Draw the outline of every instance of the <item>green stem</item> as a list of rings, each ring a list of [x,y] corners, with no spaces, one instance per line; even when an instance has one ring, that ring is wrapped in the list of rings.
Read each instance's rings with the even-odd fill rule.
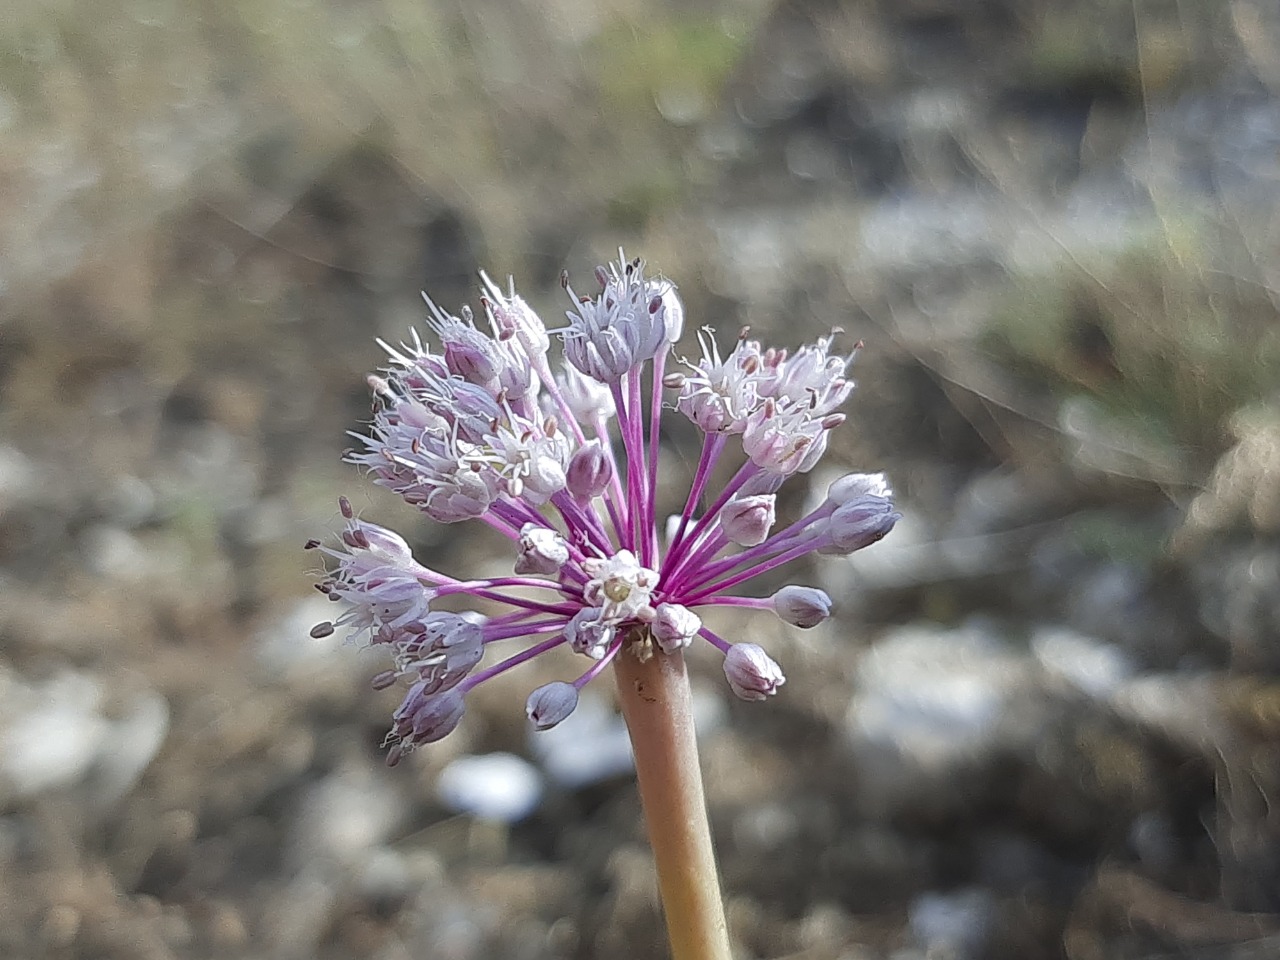
[[[682,654],[663,654],[637,642],[621,652],[615,662],[621,708],[633,746],[639,789],[655,860],[673,960],[732,960],[714,857],[698,759],[689,683]],[[652,653],[644,660],[634,654],[637,649]]]

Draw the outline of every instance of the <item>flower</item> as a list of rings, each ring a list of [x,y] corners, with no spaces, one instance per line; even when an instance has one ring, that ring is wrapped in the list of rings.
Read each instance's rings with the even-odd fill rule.
[[[343,609],[311,631],[317,638],[341,630],[387,652],[393,665],[373,678],[375,689],[406,685],[387,737],[388,763],[453,731],[461,721],[471,689],[562,645],[587,659],[577,679],[547,683],[530,693],[525,712],[536,729],[551,727],[574,711],[580,690],[628,648],[641,656],[672,656],[700,636],[723,653],[729,688],[744,700],[767,700],[786,681],[780,667],[757,644],[727,642],[704,624],[718,606],[768,611],[795,627],[815,627],[831,614],[831,599],[820,590],[791,584],[766,597],[736,596],[736,588],[810,553],[849,553],[883,538],[899,518],[882,474],[851,474],[834,482],[820,507],[775,532],[775,494],[787,477],[813,469],[844,416],[837,410],[854,388],[846,373],[856,351],[836,353],[835,332],[790,354],[742,336],[723,357],[709,328],[697,333],[702,356],[667,376],[666,365],[686,317],[675,285],[622,256],[596,271],[599,292],[582,298],[564,281],[574,305],[560,334],[564,362],[553,362],[547,328],[511,285],[506,293],[482,273],[484,327],[467,307],[454,316],[426,300],[440,348],[425,345],[418,335],[388,350],[390,366],[369,380],[375,401],[370,432],[347,458],[436,522],[481,522],[512,541],[512,575],[467,581],[419,564],[403,536],[355,517],[347,500],[339,501],[345,524],[336,546],[309,541],[330,560],[319,589]],[[682,511],[658,532],[659,428],[663,410],[675,408],[703,434],[703,447]],[[735,446],[741,451],[740,465],[727,482],[712,488],[710,479]],[[448,612],[435,604],[448,597],[465,598],[489,614]]]
[[[771,599],[778,616],[787,623],[806,629],[814,627],[828,619],[831,613],[832,603],[830,598],[824,591],[814,588],[797,585],[788,585],[776,592]]]
[[[735,694],[745,700],[759,701],[776,694],[778,687],[785,683],[785,678],[778,664],[770,658],[760,646],[752,643],[737,643],[727,652],[724,665],[726,677]]]
[[[629,262],[620,250],[618,263],[596,269],[596,277],[603,290],[595,298],[579,298],[565,280],[565,287],[577,304],[567,315],[570,325],[563,334],[565,359],[582,374],[606,384],[616,383],[627,373],[639,370],[668,340],[668,313],[672,331],[677,337],[683,322],[683,309],[674,295],[674,286],[665,281],[647,280],[644,275],[644,262],[638,259]]]
[[[578,688],[572,684],[562,681],[555,681],[537,688],[529,695],[526,705],[526,714],[537,730],[544,730],[556,725],[569,716],[577,706],[579,695]]]

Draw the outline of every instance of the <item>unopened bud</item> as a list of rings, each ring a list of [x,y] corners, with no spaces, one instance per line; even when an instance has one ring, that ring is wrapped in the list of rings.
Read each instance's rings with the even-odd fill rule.
[[[864,473],[852,473],[843,476],[832,482],[828,488],[827,499],[838,507],[860,496],[872,495],[888,499],[892,497],[892,492],[883,473],[868,474]]]
[[[766,539],[776,519],[775,506],[776,497],[772,494],[764,494],[736,498],[724,507],[720,514],[720,526],[730,541],[738,545],[748,547],[758,545]]]
[[[699,616],[682,604],[662,603],[656,607],[654,618],[650,625],[652,636],[664,653],[673,653],[680,649],[689,645],[703,625]]]
[[[748,643],[738,643],[731,647],[725,657],[724,670],[731,688],[739,698],[750,701],[762,701],[775,694],[778,689],[786,680],[778,664],[769,657],[759,645]]]
[[[792,625],[807,629],[815,626],[829,618],[832,605],[830,597],[820,589],[795,585],[788,585],[777,591],[772,598],[775,610],[782,620]]]
[[[589,500],[601,495],[613,478],[613,467],[599,440],[592,440],[582,446],[573,454],[566,471],[566,484],[569,491],[580,500]]]
[[[820,552],[831,554],[846,555],[877,542],[887,534],[902,516],[894,511],[892,501],[874,494],[864,494],[846,502],[833,513],[826,526],[826,531],[831,541],[830,546],[822,548]]]
[[[568,717],[576,708],[579,697],[577,688],[571,683],[556,681],[537,688],[528,697],[526,707],[527,716],[537,730],[546,730],[558,724]]]
[[[568,560],[570,555],[567,543],[555,530],[532,523],[527,523],[520,529],[519,552],[513,568],[517,574],[555,574]]]

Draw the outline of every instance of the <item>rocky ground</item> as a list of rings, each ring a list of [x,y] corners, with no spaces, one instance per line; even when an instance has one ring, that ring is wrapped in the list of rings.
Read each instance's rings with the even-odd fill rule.
[[[841,600],[840,618],[804,634],[732,620],[786,665],[789,683],[767,706],[731,700],[712,656],[694,657],[708,791],[737,954],[744,958],[1262,958],[1280,951],[1280,543],[1280,19],[1266,0],[767,3],[286,2],[177,4],[176,0],[28,1],[7,14],[0,65],[0,690],[0,955],[21,958],[656,958],[665,956],[654,882],[620,729],[602,684],[566,729],[531,737],[521,711],[529,672],[481,693],[460,733],[388,771],[378,749],[395,696],[368,691],[374,660],[306,633],[326,612],[303,541],[337,527],[336,496],[403,530],[434,566],[481,571],[502,558],[501,544],[418,521],[338,461],[369,407],[363,376],[380,362],[374,336],[399,339],[422,314],[419,289],[452,307],[471,297],[477,268],[516,276],[533,305],[554,318],[563,266],[582,276],[621,243],[679,282],[692,320],[790,345],[838,325],[866,342],[844,439],[827,458],[832,470],[886,469],[906,514],[891,538],[851,560],[816,561],[806,575]],[[689,452],[677,430],[666,453],[677,476]]]

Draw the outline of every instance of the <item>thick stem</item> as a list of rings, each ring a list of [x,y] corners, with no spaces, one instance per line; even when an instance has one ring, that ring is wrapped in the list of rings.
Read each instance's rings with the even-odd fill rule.
[[[615,664],[621,706],[633,746],[638,783],[651,845],[654,853],[673,960],[732,960],[714,857],[698,760],[689,683],[682,654],[667,655],[654,650],[646,661],[637,657],[631,648],[620,651]]]

